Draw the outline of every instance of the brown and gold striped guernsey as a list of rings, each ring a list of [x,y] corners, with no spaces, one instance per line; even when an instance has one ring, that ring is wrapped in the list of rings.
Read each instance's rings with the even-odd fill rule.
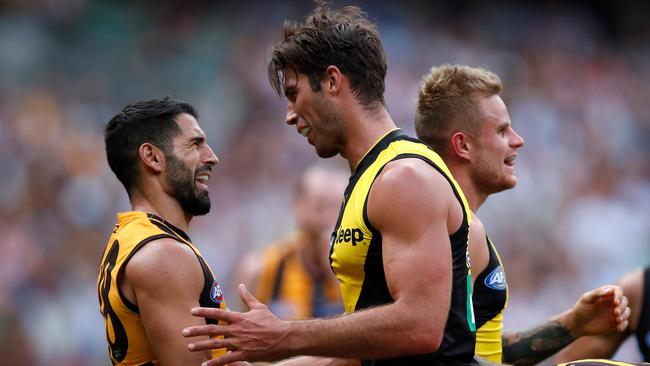
[[[127,299],[119,289],[128,262],[138,250],[152,241],[163,238],[170,238],[187,245],[194,251],[203,271],[205,283],[199,299],[199,304],[204,307],[215,307],[227,309],[218,284],[214,279],[213,273],[186,233],[157,216],[142,212],[133,211],[118,214],[118,221],[110,237],[101,262],[98,280],[98,293],[101,312],[104,318],[110,359],[114,365],[157,365],[158,361],[148,342],[138,307]],[[213,351],[213,357],[225,353],[224,349]],[[215,323],[212,319],[207,319],[207,323]]]

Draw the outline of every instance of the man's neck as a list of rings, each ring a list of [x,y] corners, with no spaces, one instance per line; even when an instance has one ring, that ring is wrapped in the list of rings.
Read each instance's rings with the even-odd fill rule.
[[[489,194],[483,192],[480,188],[471,178],[469,172],[461,167],[459,167],[452,163],[448,165],[453,177],[459,184],[467,200],[469,207],[472,212],[476,213],[478,210],[486,200]]]
[[[134,192],[131,199],[132,209],[135,211],[140,211],[153,214],[159,216],[173,225],[186,232],[188,231],[189,223],[192,217],[184,211],[177,200],[165,194],[155,194],[143,192]]]
[[[383,106],[377,111],[368,111],[359,106],[355,112],[353,117],[348,119],[347,128],[347,138],[346,145],[340,154],[348,161],[352,173],[361,160],[382,136],[386,135],[389,131],[396,128],[396,126],[387,111]]]

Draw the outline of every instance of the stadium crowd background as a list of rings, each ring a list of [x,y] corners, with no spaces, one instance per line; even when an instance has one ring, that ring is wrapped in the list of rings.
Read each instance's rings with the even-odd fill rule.
[[[242,1],[223,3],[196,0],[125,2],[80,0],[38,1],[0,1],[0,297],[0,365],[104,365],[108,363],[103,322],[98,310],[96,287],[97,267],[108,235],[115,221],[115,212],[130,208],[124,190],[107,167],[101,131],[106,121],[130,101],[168,96],[192,102],[199,109],[201,124],[221,161],[211,182],[212,213],[194,220],[190,232],[223,285],[229,283],[235,266],[244,254],[269,242],[293,227],[288,209],[291,192],[302,169],[316,159],[312,149],[296,131],[283,125],[286,102],[273,93],[266,76],[266,53],[278,36],[283,18],[299,19],[313,7],[309,1],[268,2]],[[650,31],[647,21],[649,3],[601,1],[574,4],[545,0],[529,6],[516,1],[478,3],[469,1],[417,2],[349,1],[362,6],[378,23],[388,56],[387,104],[398,125],[412,134],[415,101],[421,76],[433,65],[447,62],[484,66],[501,75],[512,122],[527,142],[517,161],[518,187],[490,199],[480,213],[489,233],[503,255],[511,292],[505,323],[508,330],[530,325],[571,306],[582,292],[615,279],[625,271],[650,263]],[[617,358],[632,361],[639,359],[629,341]],[[235,294],[227,284],[226,298],[231,308],[242,309]]]

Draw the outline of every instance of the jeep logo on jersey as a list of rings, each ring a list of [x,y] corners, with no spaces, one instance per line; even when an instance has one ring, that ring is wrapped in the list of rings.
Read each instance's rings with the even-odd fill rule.
[[[223,300],[223,295],[219,285],[216,279],[213,283],[210,294],[210,297],[212,301],[219,305]]]
[[[355,246],[360,242],[364,241],[364,235],[361,229],[357,228],[351,229],[350,228],[344,229],[342,228],[338,230],[334,243],[340,243],[344,242],[347,243],[352,242],[352,245]]]
[[[497,266],[484,280],[484,284],[488,287],[495,290],[505,290],[506,288],[505,274],[502,270],[501,266]]]

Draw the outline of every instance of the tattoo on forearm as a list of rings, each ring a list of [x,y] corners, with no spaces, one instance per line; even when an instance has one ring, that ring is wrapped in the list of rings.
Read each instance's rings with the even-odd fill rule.
[[[528,331],[506,334],[503,337],[503,362],[519,366],[525,366],[537,364],[563,348],[574,340],[569,331],[557,320],[553,320],[533,329]]]

